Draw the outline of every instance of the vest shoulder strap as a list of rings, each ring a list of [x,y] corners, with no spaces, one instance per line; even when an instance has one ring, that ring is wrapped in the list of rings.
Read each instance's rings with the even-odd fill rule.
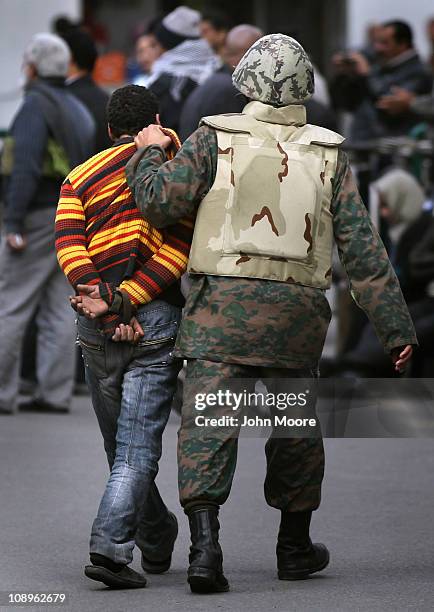
[[[306,124],[298,129],[296,135],[291,141],[300,144],[310,145],[311,144],[316,144],[324,146],[329,146],[336,147],[342,144],[345,139],[343,136],[331,130],[321,127],[309,124]]]
[[[235,133],[246,133],[251,134],[257,124],[257,120],[245,114],[232,113],[230,114],[226,114],[203,117],[199,125],[207,125],[217,130]]]
[[[270,137],[267,128],[269,124],[258,120],[253,117],[243,113],[239,114],[228,114],[209,116],[202,118],[200,125],[207,125],[219,131],[234,133],[249,134],[253,136],[266,137]],[[339,134],[325,128],[309,124],[295,128],[293,134],[289,137],[289,142],[302,145],[308,145],[315,144],[330,147],[338,147],[345,139]]]

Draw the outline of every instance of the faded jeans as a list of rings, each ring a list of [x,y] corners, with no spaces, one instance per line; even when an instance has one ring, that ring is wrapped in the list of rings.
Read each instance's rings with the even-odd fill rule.
[[[115,343],[99,330],[96,323],[80,316],[78,320],[78,339],[82,350],[87,380],[92,396],[92,401],[102,434],[110,470],[110,476],[92,527],[90,552],[101,554],[120,564],[129,564],[132,560],[134,547],[136,543],[146,557],[155,561],[161,561],[171,555],[173,543],[167,536],[173,526],[173,522],[154,482],[162,449],[162,435],[168,419],[181,362],[171,356],[181,316],[181,309],[158,299],[140,308],[137,317],[145,333],[139,344]]]

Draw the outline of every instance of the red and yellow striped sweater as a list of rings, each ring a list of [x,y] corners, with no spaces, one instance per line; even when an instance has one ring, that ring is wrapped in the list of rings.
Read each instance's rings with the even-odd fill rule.
[[[118,141],[113,147],[99,153],[73,170],[62,185],[56,216],[56,250],[59,263],[72,286],[76,288],[77,284],[97,284],[101,282],[113,283],[127,293],[133,305],[147,304],[158,296],[176,302],[175,293],[180,299],[179,286],[172,287],[186,269],[193,227],[192,219],[187,219],[163,230],[155,229],[139,212],[125,178],[125,166],[136,150],[132,137]],[[169,148],[168,157],[173,157],[174,152],[180,145],[178,138],[172,133],[173,147]]]

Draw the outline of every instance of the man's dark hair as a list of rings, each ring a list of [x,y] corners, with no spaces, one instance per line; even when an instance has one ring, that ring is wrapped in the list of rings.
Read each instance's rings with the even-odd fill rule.
[[[54,18],[51,23],[51,28],[53,32],[62,37],[66,34],[77,29],[78,27],[77,23],[73,22],[70,18],[64,15],[61,15]]]
[[[90,35],[86,32],[77,28],[69,31],[62,35],[70,49],[73,60],[81,70],[85,70],[88,72],[92,72],[98,57],[98,52],[95,43]]]
[[[209,10],[205,9],[202,14],[201,21],[206,21],[210,23],[215,30],[220,31],[229,31],[233,27],[233,23],[231,18],[227,14],[220,10],[210,8]]]
[[[383,27],[389,27],[393,28],[394,32],[394,36],[396,43],[401,44],[406,44],[409,48],[413,48],[413,33],[410,25],[405,22],[401,21],[390,21],[383,24]]]
[[[145,87],[136,85],[128,85],[118,89],[111,95],[107,108],[107,118],[113,137],[118,138],[125,134],[134,136],[142,129],[155,122],[158,111],[158,101],[154,93]]]

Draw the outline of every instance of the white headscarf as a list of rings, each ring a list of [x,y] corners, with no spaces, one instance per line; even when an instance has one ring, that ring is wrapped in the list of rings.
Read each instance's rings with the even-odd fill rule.
[[[393,224],[389,229],[389,234],[393,242],[396,243],[405,229],[419,217],[422,212],[424,203],[426,198],[422,188],[413,175],[402,169],[396,168],[389,171],[372,185],[380,194],[393,215]]]
[[[219,60],[205,40],[201,39],[195,39],[193,40],[187,40],[162,54],[155,62],[152,67],[152,72],[148,81],[148,86],[155,82],[162,74],[167,74],[181,79],[188,78],[199,84],[206,80],[219,66]]]

